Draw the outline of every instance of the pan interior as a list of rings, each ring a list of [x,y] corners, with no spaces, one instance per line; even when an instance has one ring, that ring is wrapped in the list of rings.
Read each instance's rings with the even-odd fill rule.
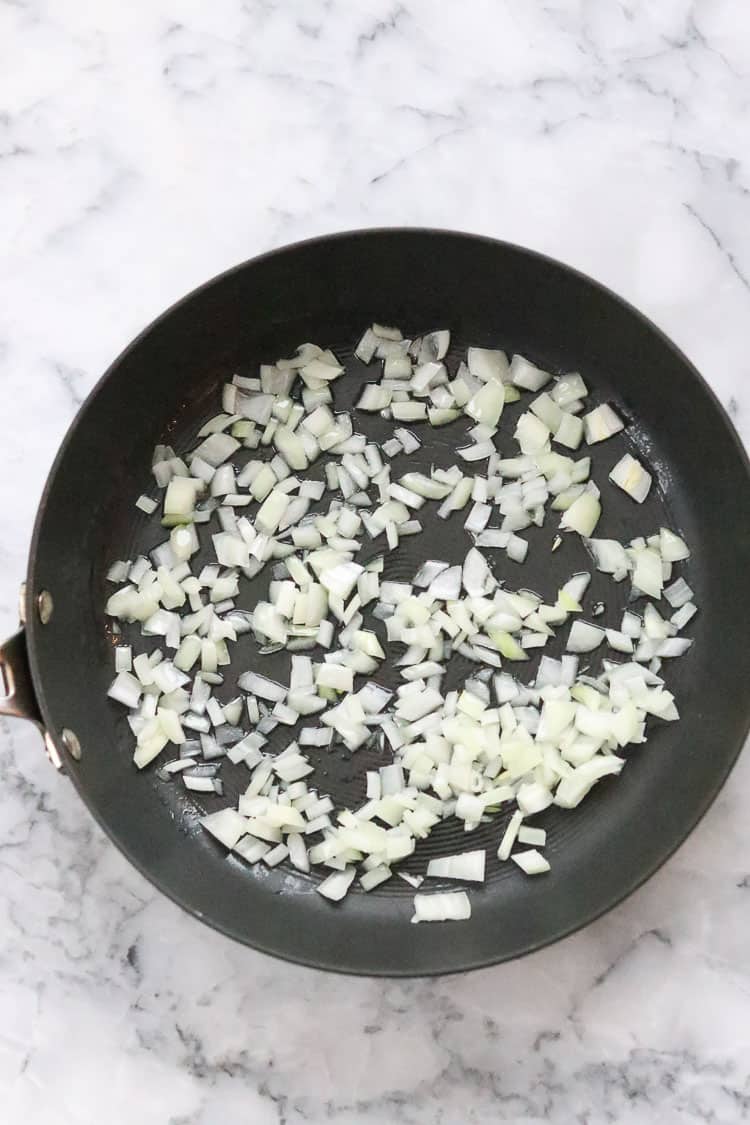
[[[51,589],[57,611],[46,629],[32,628],[32,659],[45,717],[54,732],[71,726],[85,750],[72,776],[95,814],[129,856],[172,897],[233,936],[269,951],[326,967],[371,972],[450,971],[515,955],[568,931],[604,910],[650,873],[684,836],[718,789],[741,744],[748,713],[739,687],[749,667],[740,638],[749,560],[747,464],[721,410],[689,365],[651,325],[606,291],[556,263],[505,245],[444,232],[392,231],[355,234],[308,243],[256,260],[212,282],[159,319],[115,364],[79,416],[52,473],[38,524],[29,590]],[[593,475],[605,495],[597,535],[625,540],[668,526],[685,534],[694,554],[683,570],[701,610],[687,632],[696,638],[691,652],[665,670],[683,716],[680,724],[652,725],[648,744],[631,751],[620,779],[602,782],[577,811],[550,810],[533,821],[547,829],[551,875],[534,881],[494,858],[504,817],[467,836],[455,820],[446,821],[422,844],[404,870],[422,872],[428,857],[470,847],[488,848],[487,883],[472,890],[473,919],[459,926],[409,927],[412,889],[396,878],[368,896],[355,890],[339,908],[314,893],[316,877],[231,859],[197,824],[200,813],[234,802],[249,780],[246,767],[223,764],[224,798],[197,800],[177,782],[160,782],[153,769],[137,777],[131,763],[132,737],[119,707],[104,698],[113,667],[111,629],[103,613],[106,569],[115,558],[134,558],[165,538],[156,520],[133,508],[141,491],[157,496],[149,470],[153,445],[162,440],[185,452],[205,419],[220,410],[221,385],[235,372],[248,375],[309,339],[334,350],[348,371],[334,386],[336,409],[351,409],[364,383],[379,377],[375,364],[365,368],[351,353],[362,331],[373,320],[398,324],[406,336],[446,326],[452,331],[451,369],[471,343],[520,353],[556,372],[580,370],[591,390],[590,403],[611,402],[629,423],[624,434],[579,453],[593,455]],[[549,510],[544,527],[530,529],[528,561],[519,567],[499,552],[485,552],[496,574],[512,589],[529,588],[550,599],[572,573],[593,567],[577,536],[551,552],[558,516]],[[367,550],[385,556],[384,577],[409,580],[427,557],[460,563],[471,544],[460,512],[441,522],[430,502],[418,514],[425,530],[388,554],[380,539]],[[364,771],[389,760],[376,750],[312,752],[318,766],[312,782],[342,805],[355,806],[364,798]],[[412,425],[423,446],[392,464],[393,480],[409,469],[454,465],[467,425],[462,421],[443,429]],[[284,653],[264,655],[247,635],[232,648],[233,662],[218,698],[233,698],[237,673],[249,668],[288,683],[289,657]],[[642,507],[606,481],[608,472],[627,449],[645,462],[656,482]],[[605,601],[607,624],[619,624],[629,588],[595,573],[585,604]],[[496,442],[505,457],[514,455],[513,428],[532,396],[506,408]],[[390,435],[394,423],[356,412],[354,428],[379,444]],[[268,588],[269,570],[242,585],[238,605],[249,610]],[[452,660],[447,687],[460,684],[475,666],[460,656]],[[398,686],[398,670],[387,662],[373,678],[389,687]],[[284,747],[295,732],[280,726],[271,738],[271,749]],[[539,660],[521,666],[518,678],[530,682]],[[543,651],[559,656],[566,628]]]

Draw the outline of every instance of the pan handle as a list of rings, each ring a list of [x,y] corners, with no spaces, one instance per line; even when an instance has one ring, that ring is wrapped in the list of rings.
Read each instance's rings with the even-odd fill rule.
[[[44,732],[43,722],[39,709],[29,667],[25,630],[22,629],[8,640],[0,645],[0,714],[32,721]]]

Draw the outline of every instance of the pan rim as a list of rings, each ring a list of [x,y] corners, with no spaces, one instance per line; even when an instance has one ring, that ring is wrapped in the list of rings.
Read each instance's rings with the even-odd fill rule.
[[[617,304],[670,351],[702,391],[715,412],[744,472],[745,482],[750,485],[750,458],[725,408],[707,381],[678,347],[651,319],[606,285],[566,263],[528,247],[476,233],[446,228],[411,226],[388,226],[353,229],[315,236],[266,251],[217,274],[171,304],[139,332],[114,359],[94,385],[69,426],[51,466],[37,509],[30,545],[26,587],[28,648],[31,673],[42,717],[50,734],[59,742],[58,730],[49,707],[40,668],[39,649],[43,639],[34,610],[38,548],[53,482],[99,391],[140,343],[176,311],[218,283],[268,259],[295,254],[302,246],[403,234],[442,238],[447,237],[498,248],[536,261],[542,268],[553,268],[594,289]],[[579,919],[515,951],[463,958],[459,966],[426,967],[423,971],[369,968],[325,960],[324,950],[318,958],[296,956],[256,940],[181,900],[169,885],[136,856],[126,842],[118,836],[97,809],[89,803],[75,764],[69,762],[67,771],[88,810],[121,853],[159,891],[191,915],[239,943],[289,962],[343,974],[393,978],[452,975],[514,960],[575,934],[620,904],[648,880],[674,855],[701,821],[726,782],[750,733],[750,699],[744,708],[741,736],[727,749],[725,761],[694,812],[674,834],[669,846],[629,883]]]

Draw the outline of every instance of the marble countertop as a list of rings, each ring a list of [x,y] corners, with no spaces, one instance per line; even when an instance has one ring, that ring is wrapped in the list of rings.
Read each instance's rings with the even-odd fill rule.
[[[424,0],[228,0],[85,5],[79,0],[6,0],[0,4],[0,388],[4,424],[0,452],[0,635],[11,633],[37,499],[58,443],[87,391],[127,340],[173,300],[226,266],[281,243],[337,229],[386,223],[460,227],[528,244],[596,275],[656,319],[701,369],[749,440],[750,186],[746,144],[750,78],[750,9],[729,0],[469,1],[439,6]],[[750,1119],[750,866],[744,793],[750,781],[747,755],[707,817],[676,857],[626,903],[578,935],[518,963],[450,979],[391,982],[337,978],[281,963],[236,946],[180,912],[132,870],[91,821],[68,782],[51,769],[32,728],[0,720],[0,1118],[29,1125],[227,1125],[495,1123],[736,1122]]]

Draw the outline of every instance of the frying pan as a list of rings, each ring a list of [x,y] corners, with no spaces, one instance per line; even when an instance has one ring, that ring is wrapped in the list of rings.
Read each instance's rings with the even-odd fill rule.
[[[415,229],[388,229],[339,234],[292,245],[247,262],[204,285],[163,314],[124,351],[93,390],[62,444],[44,491],[33,535],[25,598],[25,629],[0,650],[7,692],[0,711],[33,719],[46,733],[48,750],[112,840],[147,878],[182,907],[235,939],[281,957],[326,969],[381,975],[433,974],[472,968],[512,958],[560,938],[609,909],[653,873],[688,834],[716,796],[743,744],[750,715],[747,650],[750,560],[750,478],[747,458],[718,401],[684,356],[645,318],[601,285],[561,264],[517,246],[460,233]],[[249,776],[244,766],[224,766],[225,799],[188,800],[180,783],[159,781],[153,768],[138,776],[131,762],[132,740],[120,707],[105,698],[113,672],[111,625],[103,615],[106,569],[115,558],[132,558],[164,537],[133,505],[138,494],[149,489],[151,452],[158,441],[187,449],[203,419],[218,410],[220,386],[233,372],[250,373],[307,340],[330,346],[348,367],[335,389],[337,408],[349,407],[373,372],[351,357],[359,335],[373,320],[398,324],[408,336],[447,326],[452,330],[451,363],[470,344],[503,347],[554,371],[580,370],[593,391],[592,402],[610,401],[629,423],[624,434],[593,448],[595,477],[607,491],[597,535],[625,540],[665,524],[684,534],[694,553],[684,570],[701,611],[688,630],[695,643],[688,654],[667,668],[668,685],[677,697],[683,721],[653,726],[647,744],[630,750],[622,776],[602,781],[577,811],[549,810],[536,821],[548,829],[549,876],[532,879],[493,859],[504,821],[500,818],[467,838],[490,855],[486,884],[471,890],[473,917],[464,923],[411,926],[413,890],[397,877],[368,895],[354,889],[342,904],[333,905],[314,892],[318,876],[243,864],[200,829],[197,817],[236,798]],[[524,567],[492,557],[494,572],[513,588],[529,588],[550,597],[565,578],[591,565],[576,535],[551,554],[556,518],[548,516],[546,527],[529,531],[530,551]],[[424,558],[461,561],[469,545],[460,514],[446,523],[428,516],[423,534],[386,559],[385,577],[409,578]],[[364,772],[378,756],[365,749],[356,755],[322,754],[313,782],[340,802],[362,800]],[[650,498],[640,507],[606,482],[606,474],[627,448],[647,462],[656,480]],[[419,425],[422,449],[392,466],[394,478],[408,468],[454,463],[462,423],[436,432]],[[418,850],[407,870],[422,871],[429,856],[468,847],[459,825],[447,820]],[[606,601],[608,619],[618,620],[628,591],[595,573],[589,598]],[[234,663],[284,677],[279,658],[260,656],[252,637],[242,637]],[[388,423],[358,414],[356,427],[377,442],[388,435]],[[521,405],[506,410],[498,443],[507,456],[514,452],[508,437]],[[239,604],[251,609],[268,578],[249,584]],[[456,683],[472,669],[459,659],[449,670]],[[399,682],[391,665],[376,677],[387,685]]]

